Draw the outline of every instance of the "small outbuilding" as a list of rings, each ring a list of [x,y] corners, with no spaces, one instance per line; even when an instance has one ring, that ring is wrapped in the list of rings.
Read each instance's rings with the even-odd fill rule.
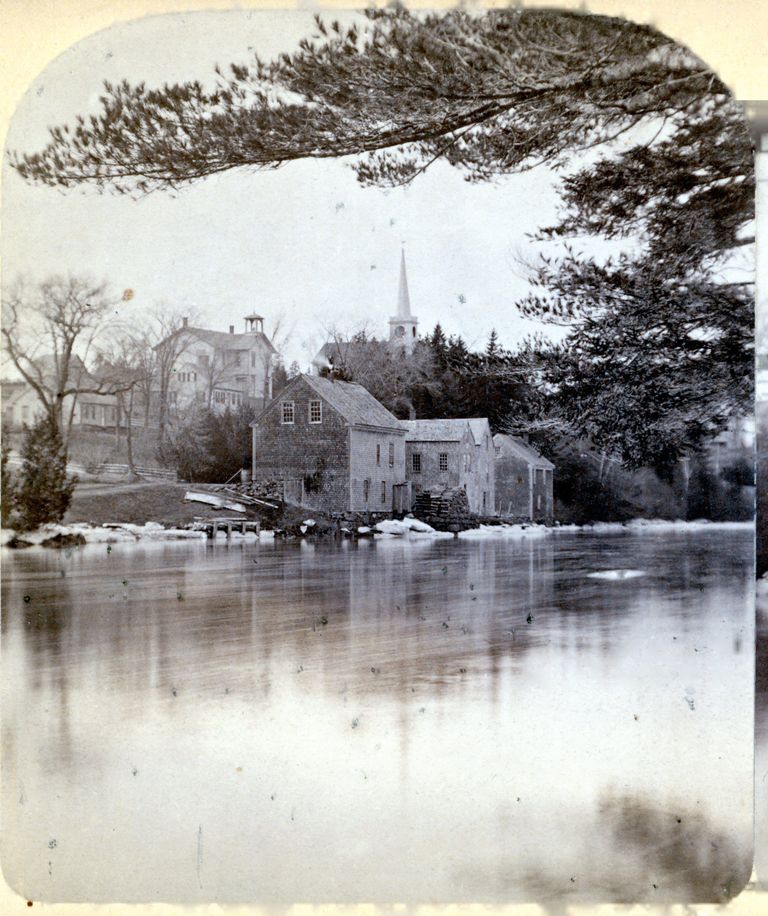
[[[493,439],[495,453],[496,511],[501,517],[541,522],[551,522],[553,518],[553,483],[554,465],[531,446],[520,439],[507,434],[496,434]]]
[[[495,514],[495,465],[493,443],[487,418],[466,419],[435,419],[402,421],[406,429],[406,478],[412,483],[414,498],[425,491],[463,488],[466,492],[470,512],[483,516]]]
[[[299,375],[291,381],[252,423],[253,437],[252,475],[255,481],[282,480],[285,497],[290,502],[331,513],[359,512],[388,513],[410,509],[410,490],[405,480],[405,429],[402,423],[364,388],[356,384],[311,375]]]

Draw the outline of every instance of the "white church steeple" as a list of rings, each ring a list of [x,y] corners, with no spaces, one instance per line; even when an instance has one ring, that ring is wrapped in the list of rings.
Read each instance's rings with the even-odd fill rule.
[[[390,342],[404,346],[408,351],[412,348],[417,336],[418,318],[412,317],[404,253],[404,248],[401,254],[401,259],[397,309],[397,315],[389,319],[390,331]]]

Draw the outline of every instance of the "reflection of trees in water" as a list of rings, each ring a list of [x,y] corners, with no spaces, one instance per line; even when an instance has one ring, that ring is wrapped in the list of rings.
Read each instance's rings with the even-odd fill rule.
[[[758,599],[756,609],[755,678],[755,867],[760,884],[765,885],[768,880],[768,794],[766,784],[768,777],[768,599],[764,596]]]
[[[600,800],[599,813],[615,844],[630,858],[642,860],[644,872],[632,884],[623,874],[621,882],[608,885],[611,899],[620,902],[655,899],[696,903],[727,901],[740,892],[748,881],[751,869],[751,837],[744,836],[739,843],[737,836],[714,829],[702,813],[683,804],[668,803],[662,807],[658,802],[631,794],[607,795]]]
[[[512,887],[517,899],[545,902],[548,913],[567,913],[566,906],[609,901],[615,904],[723,903],[741,892],[749,878],[751,869],[751,838],[746,828],[741,836],[726,834],[715,828],[703,814],[685,802],[654,800],[639,795],[605,793],[599,801],[595,819],[582,824],[580,833],[561,832],[552,856],[530,865],[521,857],[498,870],[495,880],[499,894]],[[572,848],[563,856],[563,846],[570,841]]]
[[[704,581],[718,565],[715,540],[706,542],[695,558],[685,538],[672,545],[677,554],[665,560],[663,582],[653,578],[614,583],[587,578],[590,569],[658,562],[659,538],[651,537],[625,537],[599,539],[558,535],[531,541],[478,541],[428,540],[345,543],[309,542],[158,549],[124,548],[104,557],[87,551],[72,557],[29,554],[10,589],[11,603],[29,658],[26,689],[37,690],[43,677],[66,707],[70,690],[88,690],[101,701],[119,704],[120,716],[141,719],[148,705],[162,703],[164,714],[175,715],[179,698],[202,697],[268,702],[275,688],[295,694],[359,697],[370,702],[385,696],[408,707],[417,695],[422,701],[482,695],[495,703],[504,678],[520,671],[529,652],[543,646],[607,654],[623,638],[628,625],[653,607],[679,612],[681,629],[699,627],[708,610],[697,587],[686,591],[683,584]],[[33,600],[23,612],[14,610],[26,588]]]

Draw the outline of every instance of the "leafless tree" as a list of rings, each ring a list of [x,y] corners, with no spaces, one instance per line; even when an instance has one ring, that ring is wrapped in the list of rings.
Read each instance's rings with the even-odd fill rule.
[[[59,434],[66,450],[72,424],[77,397],[82,394],[114,394],[120,384],[96,377],[87,370],[87,364],[94,354],[95,343],[104,329],[116,300],[104,283],[98,283],[84,277],[52,277],[34,286],[18,279],[3,296],[1,330],[5,354],[17,372],[36,394],[48,419]]]
[[[154,310],[152,315],[153,327],[153,336],[156,342],[153,346],[154,358],[154,376],[158,399],[158,438],[161,443],[164,439],[170,406],[170,386],[177,363],[189,350],[196,338],[187,329],[190,320],[194,321],[195,317],[188,309],[184,310],[161,303]]]

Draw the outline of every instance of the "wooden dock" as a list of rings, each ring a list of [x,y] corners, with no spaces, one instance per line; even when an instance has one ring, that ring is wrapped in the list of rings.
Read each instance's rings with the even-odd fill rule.
[[[224,532],[227,540],[230,540],[233,532],[244,534],[251,532],[258,536],[261,529],[261,524],[259,520],[246,520],[239,518],[220,518],[218,519],[203,519],[195,522],[188,526],[191,530],[204,531],[208,540],[214,540],[219,532]]]

